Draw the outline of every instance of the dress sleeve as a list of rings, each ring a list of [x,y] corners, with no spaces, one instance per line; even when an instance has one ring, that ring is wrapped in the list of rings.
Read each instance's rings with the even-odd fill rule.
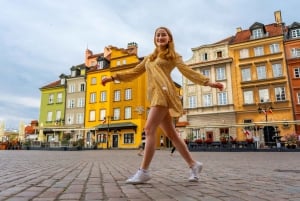
[[[194,70],[184,63],[181,56],[179,55],[177,55],[175,64],[179,71],[188,79],[194,83],[201,85],[203,85],[210,80],[209,79],[209,78]]]
[[[116,73],[114,76],[116,80],[122,81],[126,82],[134,80],[136,78],[142,74],[146,71],[145,66],[146,60],[147,62],[148,57],[145,57],[142,62],[137,65],[133,68],[129,70],[121,72]]]

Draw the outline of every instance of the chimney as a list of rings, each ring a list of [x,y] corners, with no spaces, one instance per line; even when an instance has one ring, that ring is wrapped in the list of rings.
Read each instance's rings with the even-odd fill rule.
[[[275,22],[278,24],[282,24],[282,22],[281,11],[279,10],[280,11],[276,11],[274,12]]]
[[[236,30],[237,33],[242,31],[242,28],[241,27],[237,27]]]

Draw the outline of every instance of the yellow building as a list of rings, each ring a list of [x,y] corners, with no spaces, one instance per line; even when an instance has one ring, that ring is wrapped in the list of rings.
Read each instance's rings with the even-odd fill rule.
[[[145,96],[146,86],[145,74],[130,82],[125,82],[121,83],[117,81],[113,83],[109,83],[105,86],[102,86],[101,81],[103,77],[108,77],[119,71],[124,71],[136,66],[142,60],[137,55],[137,50],[138,48],[136,43],[129,43],[127,49],[110,46],[104,48],[104,53],[94,55],[90,50],[86,51],[86,66],[92,66],[87,73],[86,81],[87,85],[86,98],[85,125],[86,128],[90,128],[92,129],[86,133],[86,142],[91,146],[95,144],[99,148],[125,148],[123,149],[137,148],[141,142],[141,135],[146,118],[148,109],[148,103]]]
[[[261,146],[268,145],[274,145],[276,136],[283,136],[289,133],[293,132],[292,127],[284,123],[293,120],[292,103],[288,78],[288,74],[286,67],[283,40],[283,31],[284,25],[281,21],[280,11],[275,13],[276,23],[266,25],[257,22],[252,25],[249,29],[245,30],[238,28],[234,39],[229,47],[229,53],[233,59],[232,68],[232,77],[233,97],[235,97],[234,105],[236,112],[237,124],[242,126],[237,131],[238,140],[244,140],[248,135],[252,135],[261,142]]]

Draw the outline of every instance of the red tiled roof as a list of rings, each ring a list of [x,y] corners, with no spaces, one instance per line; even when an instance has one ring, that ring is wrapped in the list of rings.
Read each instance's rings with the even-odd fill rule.
[[[245,42],[250,41],[251,32],[248,28],[248,30],[243,30],[239,32],[237,32],[231,44],[235,44]],[[265,25],[266,32],[268,33],[268,37],[271,37],[278,36],[282,35],[283,29],[282,31],[282,26],[275,23],[267,25]]]
[[[61,82],[62,81],[58,80],[56,81],[55,81],[49,84],[42,87],[41,88],[41,89],[46,88],[50,88],[62,85],[60,84]]]

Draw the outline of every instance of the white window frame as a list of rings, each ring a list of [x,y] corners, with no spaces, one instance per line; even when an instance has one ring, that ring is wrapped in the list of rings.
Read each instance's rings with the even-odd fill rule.
[[[253,39],[262,38],[264,35],[263,31],[260,27],[259,29],[254,29],[252,32],[252,37]]]
[[[124,119],[131,119],[132,117],[132,107],[128,106],[124,108]]]
[[[100,113],[99,111],[100,116],[100,120],[104,120],[106,117],[106,109],[100,109]]]
[[[62,93],[58,93],[57,96],[57,103],[62,103],[63,102],[62,99]]]
[[[300,78],[300,67],[296,67],[298,68],[294,68],[294,78]]]
[[[49,94],[48,99],[48,104],[53,104],[54,102],[54,94]]]
[[[266,77],[267,75],[266,70],[266,66],[265,65],[261,65],[256,67],[257,75],[257,79],[259,80],[268,78]]]
[[[300,36],[300,28],[296,29],[291,30],[291,37],[294,38],[299,38]]]
[[[274,43],[269,45],[271,55],[272,54],[280,52],[280,45],[278,43]]]
[[[52,120],[52,115],[53,115],[52,111],[48,111],[47,116],[47,122],[51,122]]]
[[[274,89],[275,99],[277,102],[281,101],[285,101],[286,99],[286,91],[285,87],[281,87],[283,86],[279,87],[275,87]]]
[[[61,114],[62,114],[61,110],[57,110],[56,113],[56,119],[57,121],[61,119]]]
[[[254,94],[252,90],[247,90],[243,92],[244,102],[244,104],[253,104],[254,102],[254,98],[253,94]]]
[[[218,105],[227,105],[228,104],[227,97],[227,93],[225,92],[219,92],[218,95]]]
[[[90,103],[96,103],[96,93],[95,92],[91,92],[90,95]]]
[[[76,116],[76,123],[79,124],[83,124],[84,122],[84,114],[82,113],[77,113]]]
[[[114,108],[113,111],[113,119],[116,120],[120,120],[120,112],[121,114],[120,108]]]
[[[245,58],[249,58],[249,50],[245,48],[243,49],[241,49],[239,53],[241,59]]]
[[[96,111],[94,110],[90,110],[89,113],[89,121],[95,121],[96,119]]]
[[[251,69],[249,68],[242,68],[241,71],[242,77],[242,81],[251,81]]]
[[[217,67],[216,70],[216,80],[225,80],[226,78],[226,72],[225,67]]]
[[[212,94],[204,94],[203,97],[203,106],[206,107],[212,106]]]
[[[259,96],[259,102],[261,103],[266,102],[270,102],[269,90],[265,88],[258,89],[260,90],[258,92]]]
[[[115,90],[114,93],[114,101],[121,101],[121,91],[119,90]]]
[[[272,64],[273,77],[282,77],[283,75],[282,69],[282,65],[279,63],[276,63]]]
[[[197,106],[197,99],[195,95],[191,95],[193,96],[189,96],[188,99],[188,105],[189,103],[188,108],[196,108]]]
[[[125,95],[124,93],[125,96],[125,100],[131,100],[132,98],[132,89],[131,88],[127,88],[126,90],[125,88]]]
[[[254,55],[257,56],[263,56],[264,54],[264,50],[263,46],[258,46],[260,47],[255,47],[254,50]]]
[[[291,54],[292,58],[295,58],[300,57],[300,48],[292,48],[291,50]]]
[[[82,98],[78,98],[77,101],[77,107],[80,108],[86,107],[85,106],[85,99],[81,97]]]

